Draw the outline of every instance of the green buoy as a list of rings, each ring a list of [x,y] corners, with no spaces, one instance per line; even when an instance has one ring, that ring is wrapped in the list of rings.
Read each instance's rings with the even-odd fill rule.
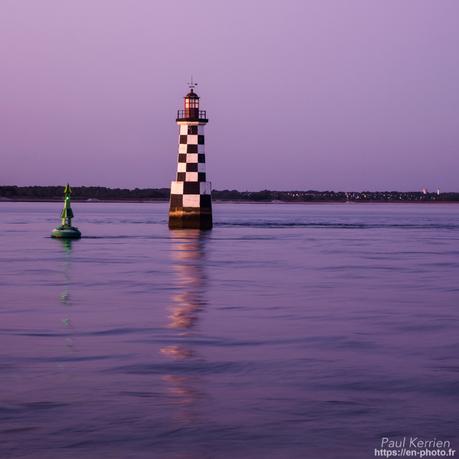
[[[61,214],[61,225],[56,228],[52,231],[51,237],[55,238],[72,239],[79,239],[81,236],[81,232],[75,227],[71,225],[72,218],[74,217],[71,207],[70,199],[71,189],[69,184],[67,184],[64,190],[64,194],[65,198],[64,203],[64,207]]]

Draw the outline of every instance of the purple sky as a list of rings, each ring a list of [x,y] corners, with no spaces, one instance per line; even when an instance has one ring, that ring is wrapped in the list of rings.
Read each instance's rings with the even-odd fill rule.
[[[48,184],[99,185],[117,187],[167,187],[175,176],[177,148],[176,110],[181,107],[191,73],[197,80],[202,109],[207,109],[210,121],[206,133],[208,173],[215,189],[333,189],[338,190],[439,188],[458,191],[459,158],[459,2],[455,0],[348,0],[219,1],[85,0],[0,1],[0,184]]]

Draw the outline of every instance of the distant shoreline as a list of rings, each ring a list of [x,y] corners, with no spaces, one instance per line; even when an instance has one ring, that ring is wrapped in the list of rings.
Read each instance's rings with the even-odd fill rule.
[[[273,190],[249,191],[227,190],[212,190],[212,198],[214,202],[250,203],[428,203],[459,203],[459,192],[431,193],[426,190],[409,192],[391,191],[365,191],[357,192],[304,190],[279,191]],[[170,188],[125,189],[101,187],[72,187],[72,200],[76,202],[111,202],[115,203],[126,202],[138,203],[169,202]],[[0,202],[62,202],[64,186],[0,186]]]
[[[227,200],[213,199],[213,203],[224,204],[287,204],[285,205],[294,204],[314,205],[323,204],[355,204],[359,205],[370,204],[459,204],[459,201],[452,201],[442,200],[430,201],[426,200],[422,201],[408,200],[388,200],[384,201],[380,200],[350,201],[331,200],[303,201],[282,201],[278,200],[270,201],[242,200]],[[151,200],[130,200],[126,199],[114,200],[113,199],[101,200],[94,199],[80,200],[74,197],[73,202],[79,204],[95,204],[108,203],[106,204],[127,203],[153,204],[160,203],[166,204],[170,201],[163,199]],[[0,197],[0,203],[61,203],[63,199],[7,199]]]

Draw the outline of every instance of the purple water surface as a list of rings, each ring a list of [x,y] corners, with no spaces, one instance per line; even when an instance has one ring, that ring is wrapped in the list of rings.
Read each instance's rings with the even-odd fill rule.
[[[49,238],[50,231],[58,224],[61,203],[0,203],[0,457],[38,459],[148,458],[175,459],[234,459],[371,458],[383,435],[412,435],[449,440],[459,447],[459,206],[438,204],[328,204],[312,205],[280,204],[214,204],[215,228],[209,232],[167,230],[167,204],[128,204],[74,203],[75,223],[83,233],[83,239],[67,243]]]

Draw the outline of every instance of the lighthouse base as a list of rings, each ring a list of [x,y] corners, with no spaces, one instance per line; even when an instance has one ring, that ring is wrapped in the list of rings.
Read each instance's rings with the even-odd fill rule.
[[[171,185],[170,207],[169,214],[169,228],[174,229],[198,229],[207,230],[212,228],[212,215],[211,186],[210,182],[189,182],[173,181]]]
[[[169,212],[169,229],[194,229],[209,230],[213,226],[211,209],[183,208],[181,209],[171,209]]]

